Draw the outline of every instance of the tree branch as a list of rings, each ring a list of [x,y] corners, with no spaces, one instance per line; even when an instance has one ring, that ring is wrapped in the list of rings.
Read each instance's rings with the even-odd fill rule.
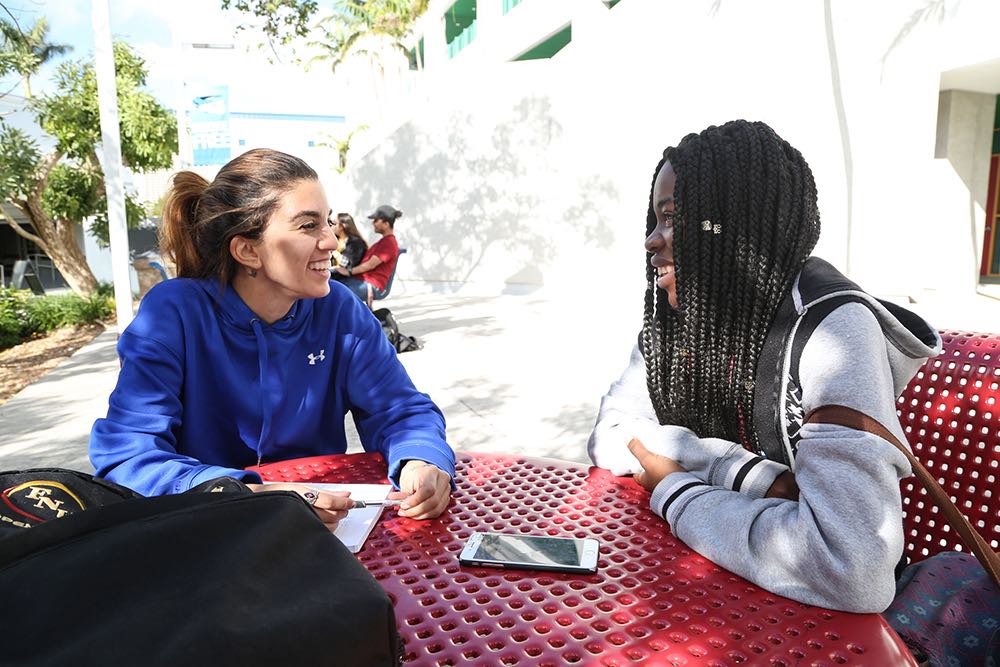
[[[100,161],[97,154],[96,147],[91,152],[91,159],[93,160],[93,164],[99,166],[94,176],[96,180],[94,188],[100,193],[107,195],[105,176],[103,168],[100,168]]]
[[[26,208],[16,203],[0,201],[0,210],[13,230],[20,236],[34,243],[44,250],[47,246],[41,238],[29,232],[18,224],[9,210],[7,206],[13,206],[16,208],[30,220],[31,218],[27,212]]]
[[[10,16],[11,20],[15,27],[22,37],[26,37],[23,32],[16,17],[6,5],[0,2],[0,7],[2,7],[5,13]]]
[[[42,193],[47,185],[49,176],[52,170],[64,155],[61,151],[55,150],[43,160],[39,166],[38,173],[38,178],[31,194],[31,196],[37,197],[40,200]]]

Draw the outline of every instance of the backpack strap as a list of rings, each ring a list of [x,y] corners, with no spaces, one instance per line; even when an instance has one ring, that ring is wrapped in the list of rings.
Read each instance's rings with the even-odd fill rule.
[[[753,421],[760,447],[758,453],[768,459],[789,465],[782,443],[783,439],[781,435],[783,427],[780,420],[776,418],[775,406],[779,405],[782,386],[783,368],[786,346],[798,317],[791,291],[781,302],[766,336],[756,367],[753,409]]]
[[[802,392],[800,377],[800,363],[802,354],[812,334],[829,314],[847,302],[858,302],[872,310],[872,305],[858,295],[849,294],[823,299],[808,308],[798,316],[791,293],[779,307],[758,361],[754,405],[754,419],[763,456],[792,467],[801,430],[805,417],[801,404]],[[787,377],[785,371],[786,358],[788,362]]]
[[[893,445],[906,456],[912,467],[914,474],[943,513],[951,526],[961,538],[964,546],[972,552],[983,566],[996,585],[1000,588],[1000,557],[970,523],[957,507],[935,478],[895,436],[878,421],[867,415],[851,408],[837,405],[826,405],[812,411],[806,420],[807,423],[821,423],[836,424],[877,435]]]
[[[802,407],[802,389],[800,377],[800,365],[802,354],[811,336],[828,315],[841,306],[850,302],[860,303],[871,310],[872,306],[862,298],[852,295],[843,295],[824,300],[808,308],[801,318],[794,332],[790,350],[789,369],[783,403],[784,407],[783,416],[775,409],[773,418],[776,423],[776,429],[783,429],[783,449],[794,459],[800,437],[799,433],[806,417]]]
[[[833,265],[818,257],[812,256],[805,261],[793,287],[779,305],[768,331],[756,366],[753,417],[760,455],[792,467],[798,431],[803,421],[801,406],[801,387],[799,383],[799,359],[811,334],[828,314],[848,301],[858,301],[871,308],[871,304],[865,301],[860,287],[837,270]],[[785,368],[786,360],[789,364],[788,377]]]

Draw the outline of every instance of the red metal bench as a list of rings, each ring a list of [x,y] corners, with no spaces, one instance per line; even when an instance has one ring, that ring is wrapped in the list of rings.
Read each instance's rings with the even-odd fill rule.
[[[1000,334],[941,331],[944,347],[942,354],[928,361],[909,384],[897,402],[900,419],[913,453],[939,481],[958,507],[995,551],[1000,545],[1000,393]],[[964,550],[943,515],[913,476],[901,482],[904,515],[905,551],[913,563],[943,551]]]

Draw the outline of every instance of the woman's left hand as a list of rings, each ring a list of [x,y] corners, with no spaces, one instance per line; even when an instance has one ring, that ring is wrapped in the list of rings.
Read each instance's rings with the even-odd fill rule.
[[[334,271],[342,275],[347,276],[349,275],[348,270],[345,268],[341,266],[336,266],[335,268],[334,266]]]
[[[399,515],[415,519],[428,519],[437,517],[445,510],[450,500],[451,478],[447,473],[435,466],[419,460],[411,460],[404,464],[400,474],[400,491],[390,494],[390,498],[398,498],[402,500]]]
[[[651,491],[668,475],[675,472],[687,472],[687,470],[678,464],[675,460],[668,457],[652,453],[637,438],[633,438],[628,444],[628,449],[639,462],[644,470],[633,477],[645,489]]]

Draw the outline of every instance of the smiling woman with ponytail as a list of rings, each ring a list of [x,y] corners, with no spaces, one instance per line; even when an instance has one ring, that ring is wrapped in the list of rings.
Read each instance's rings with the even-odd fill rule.
[[[433,402],[414,387],[372,314],[346,288],[330,280],[331,254],[337,246],[326,196],[315,171],[300,159],[274,150],[256,149],[233,159],[209,182],[191,171],[176,174],[164,205],[161,250],[175,262],[177,278],[158,285],[145,296],[134,321],[121,335],[118,348],[122,368],[105,418],[97,420],[90,436],[90,458],[99,475],[148,495],[181,492],[221,476],[243,479],[253,491],[262,490],[260,475],[245,468],[267,462],[346,452],[345,415],[351,411],[366,449],[383,454],[404,516],[427,519],[441,513],[449,501],[455,456],[446,442],[443,416]],[[346,498],[296,485],[285,485],[304,497],[333,529],[351,504]]]

